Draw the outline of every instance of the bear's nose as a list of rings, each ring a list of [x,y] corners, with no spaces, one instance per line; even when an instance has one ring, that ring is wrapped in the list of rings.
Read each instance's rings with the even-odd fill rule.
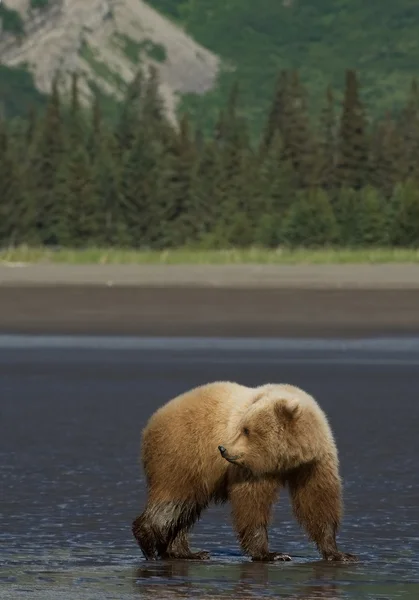
[[[221,454],[224,455],[226,451],[225,447],[221,445],[219,446],[218,447],[218,448]]]

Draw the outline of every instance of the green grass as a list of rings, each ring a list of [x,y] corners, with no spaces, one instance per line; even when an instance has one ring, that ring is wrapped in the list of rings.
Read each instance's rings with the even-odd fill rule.
[[[359,249],[287,250],[283,249],[269,250],[260,248],[215,250],[199,250],[183,249],[163,251],[141,251],[119,248],[89,248],[82,250],[65,249],[57,250],[51,250],[40,248],[19,247],[12,249],[5,249],[0,251],[0,263],[5,262],[79,264],[208,264],[216,265],[231,264],[358,264],[419,263],[419,250],[407,249]]]

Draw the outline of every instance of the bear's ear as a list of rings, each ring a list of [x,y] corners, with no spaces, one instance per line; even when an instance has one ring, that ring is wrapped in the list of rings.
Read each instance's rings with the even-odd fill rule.
[[[290,420],[294,420],[300,416],[302,411],[301,409],[301,405],[298,399],[294,398],[279,399],[275,404],[275,411],[276,415],[279,419],[283,420],[284,418]]]

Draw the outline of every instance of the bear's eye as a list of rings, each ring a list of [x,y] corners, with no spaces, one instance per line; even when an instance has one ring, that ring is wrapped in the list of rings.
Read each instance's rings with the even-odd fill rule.
[[[243,430],[244,435],[248,436],[249,434],[249,430],[246,426]]]

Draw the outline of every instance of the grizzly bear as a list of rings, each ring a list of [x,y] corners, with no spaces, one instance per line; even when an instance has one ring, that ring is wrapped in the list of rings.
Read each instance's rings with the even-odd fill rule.
[[[243,553],[255,561],[291,560],[289,555],[268,550],[268,529],[273,504],[281,487],[288,487],[295,517],[327,561],[355,561],[357,557],[337,550],[336,535],[342,514],[341,483],[337,450],[327,418],[313,397],[298,387],[286,384],[268,384],[252,388],[235,383],[220,381],[199,386],[172,399],[152,415],[143,431],[141,447],[141,458],[148,490],[148,499],[143,513],[132,522],[132,530],[145,558],[151,560],[158,558],[203,559],[210,557],[206,551],[191,552],[187,534],[209,503],[231,503],[233,524]]]

